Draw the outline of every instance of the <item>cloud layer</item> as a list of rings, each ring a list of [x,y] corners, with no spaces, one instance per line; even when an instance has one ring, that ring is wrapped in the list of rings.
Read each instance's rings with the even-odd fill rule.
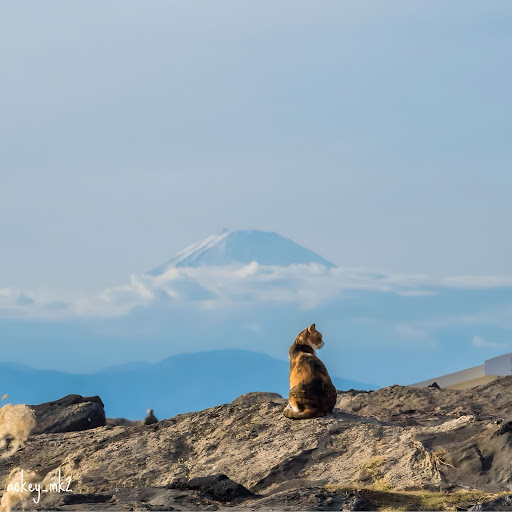
[[[174,354],[222,348],[238,348],[262,352],[278,358],[286,358],[288,346],[301,329],[313,322],[320,326],[327,342],[323,353],[336,375],[383,384],[414,382],[474,365],[509,350],[512,342],[512,296],[509,277],[434,278],[422,275],[390,274],[343,268],[328,269],[320,265],[266,266],[253,263],[248,265],[192,268],[172,268],[162,275],[132,275],[127,284],[106,288],[96,295],[71,297],[37,290],[0,288],[0,327],[4,343],[4,360],[25,362],[36,367],[64,368],[80,372],[133,361],[156,361]]]
[[[29,291],[11,288],[0,288],[0,314],[5,317],[34,316],[38,317],[93,316],[117,316],[126,314],[135,308],[142,307],[183,304],[205,308],[228,308],[240,303],[291,304],[303,309],[313,309],[338,299],[349,298],[354,293],[368,291],[379,292],[413,298],[434,296],[447,290],[473,291],[506,289],[512,286],[512,278],[507,276],[460,276],[437,278],[422,275],[388,274],[357,269],[336,268],[330,269],[318,264],[281,266],[266,266],[253,262],[247,265],[233,265],[217,267],[173,267],[161,275],[131,275],[129,283],[119,286],[107,287],[96,296],[62,297],[42,291]]]

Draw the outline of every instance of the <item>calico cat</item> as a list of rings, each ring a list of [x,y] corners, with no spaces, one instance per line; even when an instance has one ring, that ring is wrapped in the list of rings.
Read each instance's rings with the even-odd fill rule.
[[[324,416],[332,411],[336,402],[337,392],[330,378],[325,366],[316,355],[316,351],[324,346],[321,333],[317,331],[314,323],[299,334],[289,350],[290,368],[290,388],[288,404],[284,410],[284,415],[291,419],[304,419]]]

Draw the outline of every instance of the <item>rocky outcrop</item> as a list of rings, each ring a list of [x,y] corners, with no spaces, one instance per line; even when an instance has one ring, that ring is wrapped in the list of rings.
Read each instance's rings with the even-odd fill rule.
[[[276,393],[264,392],[252,392],[241,395],[231,402],[231,405],[252,405],[258,403],[271,403],[287,405],[287,400],[283,398],[280,394]]]
[[[106,418],[106,425],[113,426],[132,426],[141,425],[143,422],[139,420],[129,420],[125,418]]]
[[[69,395],[58,400],[37,405],[30,406],[34,412],[36,421],[36,425],[32,432],[34,434],[72,432],[90,429],[106,425],[106,421],[103,403],[98,396],[88,397],[83,397],[79,395]]]
[[[467,415],[477,420],[496,419],[502,419],[512,415],[512,406],[509,395],[512,391],[512,377],[502,377],[485,385],[463,390],[449,390],[436,387],[416,388],[405,386],[392,386],[369,392],[354,391],[338,392],[337,408],[362,416],[370,416],[385,422],[389,421],[409,425],[417,424],[422,425],[445,421],[450,418],[455,418]]]
[[[230,479],[225,474],[218,474],[216,475],[210,475],[202,477],[196,477],[187,481],[183,480],[178,480],[171,483],[169,487],[185,490],[195,490],[215,500],[223,502],[238,502],[256,496],[246,488]]]
[[[44,509],[73,510],[81,511],[86,510],[106,511],[111,510],[160,510],[164,511],[175,510],[187,511],[208,510],[302,510],[306,511],[319,510],[347,511],[356,510],[378,510],[374,504],[363,499],[354,491],[347,491],[339,492],[329,491],[322,487],[307,486],[285,490],[267,496],[255,497],[243,501],[227,502],[216,499],[202,491],[186,489],[176,489],[168,487],[142,487],[118,488],[110,492],[90,493],[76,493],[63,496],[49,495],[44,499]],[[37,508],[27,501],[26,508],[31,509]],[[368,508],[357,508],[362,503]]]
[[[512,496],[508,495],[506,496],[501,496],[489,501],[484,501],[483,503],[477,504],[467,509],[473,512],[480,511],[512,511]]]
[[[434,388],[418,389],[394,386],[373,392],[339,392],[336,410],[326,417],[293,422],[283,416],[284,399],[270,395],[245,395],[232,403],[163,420],[153,425],[103,426],[78,432],[45,433],[31,436],[23,448],[8,459],[0,460],[0,481],[4,481],[12,468],[19,467],[36,472],[42,481],[51,482],[57,478],[59,468],[63,477],[71,477],[72,495],[44,495],[45,507],[67,509],[109,509],[142,508],[150,510],[212,510],[235,506],[240,509],[339,510],[366,510],[379,508],[381,496],[397,493],[400,508],[409,508],[407,497],[416,492],[446,495],[467,489],[482,492],[478,505],[471,495],[464,506],[493,506],[493,499],[502,497],[502,506],[508,506],[504,496],[492,494],[508,492],[512,476],[512,403],[507,399],[512,393],[512,379],[508,377],[469,391],[451,391]]]

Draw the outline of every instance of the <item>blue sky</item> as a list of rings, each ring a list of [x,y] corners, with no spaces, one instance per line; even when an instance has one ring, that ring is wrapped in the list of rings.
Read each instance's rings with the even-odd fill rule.
[[[166,260],[181,248],[224,227],[265,229],[281,233],[338,264],[404,272],[502,274],[511,272],[509,221],[511,217],[510,188],[511,70],[508,63],[511,46],[512,5],[506,1],[356,2],[323,2],[321,7],[310,2],[127,2],[2,2],[0,22],[1,105],[0,126],[0,201],[1,279],[7,286],[95,289],[124,281],[130,272],[141,272]]]
[[[508,65],[512,44],[512,4],[508,1],[325,1],[320,4],[302,1],[185,1],[51,1],[1,2],[0,7],[0,194],[0,289],[15,288],[32,293],[81,297],[129,282],[129,276],[155,268],[185,246],[225,227],[277,231],[339,265],[402,274],[423,274],[436,279],[464,275],[512,276],[510,222],[512,216],[511,189],[512,68]],[[473,359],[500,349],[492,343],[508,343],[507,328],[497,321],[484,331],[465,332],[460,342],[471,344],[474,337],[491,338]],[[509,288],[498,289],[499,303],[478,293],[479,310],[507,308]],[[449,345],[447,331],[437,335],[438,347]],[[427,351],[428,340],[419,336],[416,341]],[[397,318],[393,326],[406,323],[407,318]],[[455,342],[451,354],[461,350]]]

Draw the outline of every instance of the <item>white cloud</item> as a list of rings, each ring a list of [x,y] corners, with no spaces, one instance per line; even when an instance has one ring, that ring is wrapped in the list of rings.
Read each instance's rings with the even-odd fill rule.
[[[488,341],[479,336],[474,336],[472,340],[472,344],[474,347],[483,348],[492,348],[490,347],[498,348],[502,348],[507,347],[507,344]]]
[[[0,290],[0,317],[9,318],[29,317],[48,318],[52,318],[66,316],[70,314],[72,307],[72,301],[68,298],[64,299],[40,290],[23,290],[12,288],[4,288]]]
[[[162,275],[130,275],[130,282],[124,285],[106,288],[96,296],[75,298],[51,296],[40,291],[25,291],[8,288],[0,289],[0,314],[4,316],[13,315],[62,317],[67,315],[86,316],[117,316],[126,314],[136,307],[149,307],[155,304],[184,304],[208,308],[225,308],[241,303],[289,303],[303,309],[314,308],[341,298],[348,300],[356,292],[372,292],[388,293],[405,297],[418,298],[440,294],[443,289],[452,288],[469,290],[512,285],[512,279],[495,277],[457,277],[434,279],[424,275],[390,274],[371,272],[363,269],[337,268],[330,269],[318,264],[279,266],[265,266],[253,262],[247,265],[188,267],[172,267]],[[477,324],[483,321],[484,312],[467,316],[459,315],[456,320],[457,324]],[[396,330],[400,335],[418,338],[419,334],[399,325]],[[454,323],[454,318],[435,321]]]

